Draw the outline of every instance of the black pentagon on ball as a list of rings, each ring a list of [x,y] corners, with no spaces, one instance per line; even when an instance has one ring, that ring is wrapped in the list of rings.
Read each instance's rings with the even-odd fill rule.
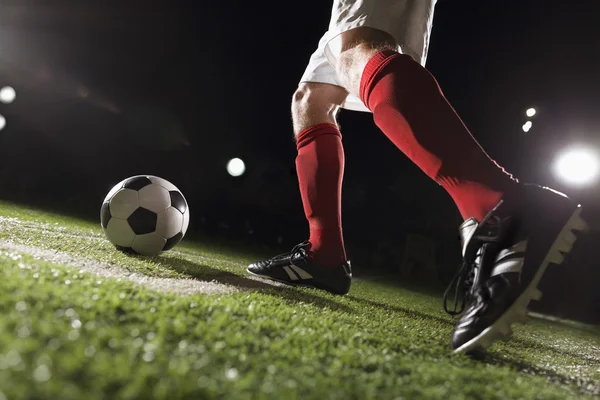
[[[179,243],[183,236],[183,234],[181,231],[171,238],[169,240],[168,238],[163,248],[163,251],[166,251],[172,249],[175,245]]]
[[[102,204],[101,211],[101,226],[105,229],[106,229],[110,220],[112,216],[110,212],[109,202],[106,202]]]
[[[157,214],[151,211],[141,207],[138,207],[127,219],[129,224],[135,234],[138,235],[146,234],[154,232],[156,229],[157,218]]]
[[[186,202],[182,194],[178,191],[170,191],[169,194],[170,194],[171,202],[171,206],[175,208],[181,212],[183,214],[186,212],[187,206]]]
[[[125,188],[134,190],[138,191],[144,187],[152,184],[152,182],[148,177],[144,176],[136,176],[138,177],[133,177],[126,180],[123,186]]]

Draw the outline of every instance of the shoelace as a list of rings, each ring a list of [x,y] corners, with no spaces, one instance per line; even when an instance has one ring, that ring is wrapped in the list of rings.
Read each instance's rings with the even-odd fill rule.
[[[444,293],[443,298],[445,312],[453,317],[460,314],[464,311],[466,304],[469,299],[469,294],[473,283],[475,263],[465,260],[451,281]],[[449,294],[454,286],[454,300],[453,309],[449,309],[448,302]],[[462,286],[463,293],[459,294]],[[459,300],[460,302],[460,308],[459,305]]]
[[[484,245],[486,241],[492,241],[492,238],[478,236],[478,231],[482,230],[490,219],[496,219],[496,223],[501,224],[500,218],[493,217],[494,212],[499,208],[503,201],[501,200],[479,223],[467,247],[472,243],[479,248],[474,251],[466,251],[461,267],[459,269],[452,279],[444,293],[443,298],[444,311],[453,317],[462,313],[465,309],[466,305],[470,300],[470,294],[474,281],[475,275],[476,261],[479,249]],[[449,295],[454,288],[454,301],[453,308],[449,309],[448,305]]]
[[[295,256],[299,254],[301,255],[305,255],[306,254],[306,250],[305,249],[311,245],[310,242],[306,241],[301,243],[300,243],[293,247],[289,254],[290,254],[290,263],[291,265],[295,265],[293,261],[294,261]]]
[[[274,257],[274,259],[288,258],[289,257],[290,258],[290,262],[293,266],[293,260],[295,256],[299,254],[304,255],[306,252],[306,248],[310,246],[310,242],[306,241],[305,241],[294,246],[290,252],[284,253],[281,254]]]

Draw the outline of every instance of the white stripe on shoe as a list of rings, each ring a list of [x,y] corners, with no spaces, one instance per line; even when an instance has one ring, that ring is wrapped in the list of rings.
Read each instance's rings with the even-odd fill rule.
[[[521,273],[524,261],[524,258],[527,246],[527,240],[523,240],[505,249],[501,250],[495,260],[495,264],[490,276],[490,277],[506,273]]]
[[[283,268],[287,273],[291,280],[299,280],[299,278],[288,266],[284,266]]]
[[[298,274],[301,279],[310,279],[314,277],[308,273],[304,270],[294,265],[289,266]]]

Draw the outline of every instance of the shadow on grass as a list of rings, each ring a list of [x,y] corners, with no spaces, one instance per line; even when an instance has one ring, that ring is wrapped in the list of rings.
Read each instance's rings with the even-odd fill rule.
[[[448,285],[433,279],[430,281],[421,281],[414,279],[408,279],[403,278],[397,274],[387,272],[384,274],[377,274],[378,270],[372,274],[365,274],[365,276],[360,276],[361,280],[369,282],[373,282],[386,287],[395,288],[402,288],[412,292],[436,297],[442,295]]]
[[[254,278],[246,277],[230,272],[225,271],[208,265],[190,261],[185,259],[160,256],[156,259],[161,265],[174,271],[180,273],[187,275],[193,279],[204,282],[214,282],[233,286],[242,290],[253,290],[260,291],[264,294],[271,295],[291,301],[311,304],[322,308],[326,308],[349,313],[354,313],[355,309],[332,299],[328,299],[329,295],[320,296],[316,290],[309,290],[297,288],[289,286],[277,286],[259,278]],[[129,254],[130,257],[140,257],[138,256]]]
[[[380,309],[404,314],[413,319],[427,320],[449,326],[455,325],[452,320],[396,305],[392,305],[350,295],[337,297],[343,301],[327,298],[335,296],[316,290],[308,290],[295,287],[276,284],[259,278],[246,277],[219,269],[215,267],[179,258],[160,257],[161,265],[180,273],[185,274],[195,279],[208,282],[212,281],[237,287],[244,290],[259,290],[264,294],[268,294],[296,302],[302,302],[311,304],[321,307],[354,314],[355,310],[352,306],[343,303],[353,302],[365,306],[375,307]]]
[[[351,295],[347,298],[354,302],[369,306],[378,308],[383,310],[396,312],[407,315],[409,317],[415,319],[427,320],[442,324],[444,325],[453,326],[454,324],[452,320],[443,318],[438,316],[428,314],[415,310],[395,305],[386,304],[363,298],[357,297]]]

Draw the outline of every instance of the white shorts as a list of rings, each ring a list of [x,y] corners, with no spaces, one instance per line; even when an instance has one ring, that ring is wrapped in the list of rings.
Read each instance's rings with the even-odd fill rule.
[[[329,42],[338,35],[346,31],[359,27],[370,27],[384,31],[394,37],[399,46],[398,52],[409,55],[424,66],[426,61],[433,19],[434,8],[437,0],[334,0],[331,18],[328,31],[321,38],[317,48],[310,58],[308,65],[299,83],[308,82],[325,83],[342,86],[334,68],[335,60],[329,47]],[[342,107],[350,110],[370,112],[357,96],[349,95]]]

